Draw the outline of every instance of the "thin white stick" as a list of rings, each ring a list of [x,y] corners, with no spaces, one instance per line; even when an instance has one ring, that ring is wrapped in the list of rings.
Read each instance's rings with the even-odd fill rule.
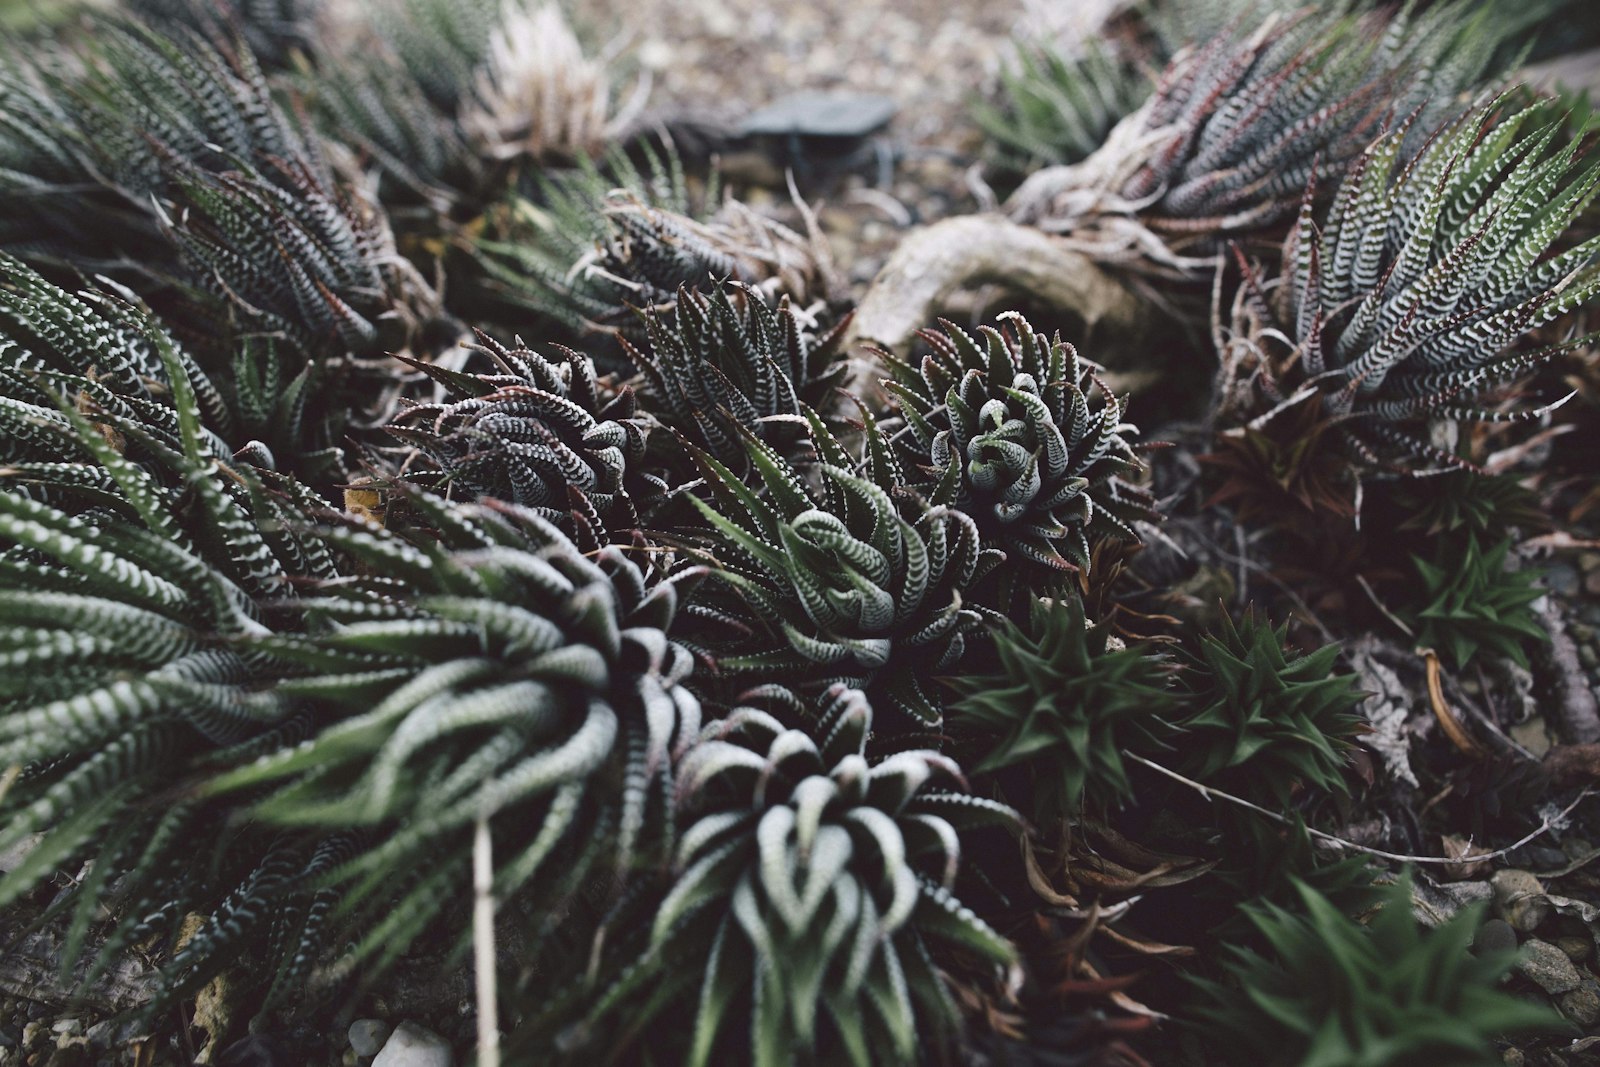
[[[1306,826],[1307,834],[1340,847],[1399,862],[1446,865],[1485,861],[1501,857],[1533,841],[1548,831],[1592,793],[1587,788],[1555,816],[1546,820],[1536,829],[1515,843],[1493,852],[1478,854],[1467,854],[1457,858],[1398,854],[1358,844]],[[1134,753],[1124,753],[1123,755],[1193,789],[1208,797],[1217,797],[1258,813],[1284,825],[1293,825],[1292,821],[1283,815],[1212,787],[1204,785]]]
[[[492,844],[486,817],[480,817],[476,823],[473,846],[473,936],[477,1009],[478,1067],[500,1067],[499,1031],[497,1013],[497,980],[494,944],[494,922],[495,904],[492,894]]]

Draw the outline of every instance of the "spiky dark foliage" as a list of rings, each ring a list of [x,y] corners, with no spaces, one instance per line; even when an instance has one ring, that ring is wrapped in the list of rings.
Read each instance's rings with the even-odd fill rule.
[[[903,751],[874,764],[864,757],[874,715],[864,694],[836,684],[820,700],[813,730],[790,729],[767,712],[745,706],[707,727],[680,767],[678,799],[682,835],[674,864],[675,880],[654,914],[649,961],[689,975],[695,1014],[685,1064],[738,1061],[764,1065],[846,1062],[855,1064],[915,1062],[959,1028],[959,1017],[935,958],[942,945],[989,965],[1010,963],[1015,950],[953,895],[966,833],[988,824],[1021,831],[1015,811],[966,793],[958,766],[933,751]],[[621,987],[596,1005],[599,1015]],[[635,971],[629,986],[650,977]]]
[[[132,0],[126,6],[145,23],[172,36],[184,29],[199,31],[220,44],[241,37],[254,54],[273,67],[283,67],[293,51],[310,49],[316,37],[316,18],[325,0]]]
[[[962,508],[973,516],[987,543],[1005,551],[1011,564],[1024,569],[1029,582],[1046,588],[1063,573],[1088,567],[1092,536],[1139,540],[1130,523],[1154,517],[1151,497],[1123,477],[1142,468],[1130,440],[1137,428],[1123,422],[1124,403],[1108,391],[1073,345],[1039,336],[1020,314],[1001,315],[1003,329],[981,328],[981,341],[950,323],[920,335],[932,350],[915,365],[883,354],[895,378],[885,384],[898,401],[905,428],[895,436],[908,462],[925,475],[921,487],[933,501]]]
[[[1404,480],[1392,484],[1397,505],[1407,513],[1400,528],[1416,530],[1429,537],[1444,535],[1475,535],[1487,541],[1499,540],[1515,529],[1530,532],[1542,532],[1551,523],[1539,505],[1538,495],[1510,474],[1480,475],[1470,471],[1456,471],[1432,478]]]
[[[1562,251],[1557,243],[1597,192],[1598,165],[1581,157],[1578,144],[1557,145],[1555,124],[1529,129],[1537,108],[1506,114],[1493,104],[1458,117],[1432,139],[1411,164],[1402,164],[1403,126],[1378,139],[1348,169],[1324,225],[1316,226],[1309,196],[1284,250],[1286,277],[1279,282],[1272,307],[1290,345],[1254,333],[1243,360],[1226,359],[1223,373],[1237,380],[1253,372],[1263,399],[1229,413],[1241,419],[1274,404],[1252,421],[1257,426],[1317,397],[1336,432],[1334,443],[1354,469],[1451,470],[1470,465],[1427,440],[1427,426],[1447,420],[1507,421],[1536,416],[1550,406],[1510,413],[1478,404],[1494,386],[1516,378],[1560,348],[1517,349],[1518,340],[1600,292],[1600,269],[1592,265],[1600,242],[1593,239]],[[1251,273],[1240,300],[1262,303],[1260,278]]]
[[[1548,634],[1528,606],[1546,592],[1537,584],[1538,572],[1530,568],[1508,572],[1505,565],[1511,542],[1507,539],[1485,546],[1477,536],[1468,536],[1460,547],[1444,542],[1434,561],[1412,558],[1423,585],[1416,598],[1420,606],[1408,613],[1415,625],[1418,645],[1435,648],[1459,669],[1481,652],[1508,657],[1525,668],[1528,663],[1527,649],[1532,642],[1548,641]]]
[[[624,340],[623,347],[643,378],[656,418],[726,465],[742,471],[747,462],[739,428],[750,429],[769,443],[801,436],[792,426],[801,419],[802,405],[825,411],[831,408],[846,366],[840,358],[840,327],[820,336],[782,299],[775,310],[753,289],[729,282],[708,293],[681,288],[671,312],[647,312],[645,348],[639,348]],[[789,420],[787,434],[777,419]]]
[[[1174,57],[1149,100],[1114,129],[1103,146],[1081,163],[1044,169],[1031,176],[1007,203],[1012,217],[1071,235],[1102,258],[1182,268],[1195,266],[1191,253],[1214,255],[1223,236],[1258,229],[1292,212],[1308,183],[1336,175],[1366,144],[1382,115],[1422,109],[1415,128],[1430,131],[1484,75],[1497,48],[1524,25],[1467,4],[1440,4],[1354,19],[1336,10],[1244,14],[1224,30]]]
[[[1088,622],[1076,597],[1034,601],[1026,628],[1007,619],[997,627],[993,639],[1001,670],[951,680],[959,699],[949,704],[949,729],[976,775],[995,775],[1014,780],[1004,793],[1030,813],[1034,824],[1046,828],[1088,808],[1100,809],[1126,798],[1132,789],[1123,753],[1160,754],[1165,716],[1173,704],[1168,666],[1140,648],[1111,647],[1110,627]]]
[[[1316,892],[1302,887],[1300,906],[1292,911],[1272,904],[1246,907],[1246,914],[1268,946],[1264,953],[1236,945],[1227,948],[1229,981],[1201,983],[1207,1002],[1195,1013],[1225,1062],[1273,1067],[1391,1067],[1435,1061],[1489,1067],[1502,1061],[1490,1038],[1506,1033],[1559,1029],[1560,1020],[1546,1008],[1522,1001],[1497,985],[1514,960],[1509,952],[1473,953],[1468,950],[1482,913],[1482,905],[1473,905],[1432,931],[1425,931],[1412,914],[1410,878],[1406,876],[1389,889],[1381,911],[1368,927],[1350,920]]]
[[[710,529],[701,550],[717,567],[710,589],[722,592],[699,609],[713,627],[706,638],[725,672],[808,678],[807,689],[839,681],[868,690],[878,710],[909,717],[909,724],[936,729],[942,717],[941,701],[931,682],[935,673],[954,668],[981,616],[964,601],[964,591],[1002,558],[994,550],[982,548],[974,521],[960,510],[928,503],[907,489],[904,477],[869,418],[866,475],[815,415],[810,415],[813,442],[819,457],[819,493],[792,464],[747,429],[741,428],[749,461],[764,492],[755,492],[729,467],[691,445],[714,501],[694,500]],[[888,719],[879,730],[903,729],[908,722]]]
[[[470,499],[485,495],[532,509],[568,531],[587,547],[608,542],[613,534],[625,537],[639,525],[638,504],[650,507],[666,493],[666,484],[643,468],[648,427],[637,411],[632,389],[602,387],[591,359],[559,345],[552,360],[520,342],[509,349],[482,334],[476,349],[495,364],[496,373],[469,374],[423,364],[418,366],[437,383],[448,399],[406,408],[389,427],[390,433],[420,450],[418,460],[406,463],[407,477]]]
[[[1238,626],[1226,615],[1219,631],[1203,636],[1197,654],[1190,656],[1179,686],[1189,711],[1175,722],[1182,735],[1176,768],[1198,781],[1216,785],[1258,803],[1287,806],[1299,786],[1334,793],[1349,793],[1343,776],[1352,740],[1366,724],[1356,710],[1365,697],[1355,688],[1356,677],[1333,673],[1339,649],[1331,645],[1305,655],[1286,647],[1288,623],[1276,628],[1251,612]]]

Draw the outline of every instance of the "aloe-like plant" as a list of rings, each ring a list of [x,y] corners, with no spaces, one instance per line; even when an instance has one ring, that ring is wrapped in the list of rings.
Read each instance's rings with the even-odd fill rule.
[[[514,203],[506,237],[481,244],[484,266],[508,300],[544,314],[582,334],[624,334],[637,341],[643,332],[636,309],[671,310],[680,288],[702,289],[715,282],[732,281],[755,288],[772,304],[785,294],[800,309],[830,298],[837,285],[826,240],[812,221],[802,234],[734,200],[720,200],[720,187],[714,180],[693,196],[675,153],[650,154],[642,168],[615,152],[598,163],[582,159],[576,167],[539,176],[536,195]]]
[[[783,297],[776,308],[769,306],[757,290],[730,282],[709,293],[681,288],[671,312],[650,311],[646,316],[646,339],[642,348],[623,340],[623,347],[645,382],[656,417],[725,465],[742,470],[746,461],[740,426],[771,442],[783,436],[781,420],[803,423],[802,405],[827,412],[846,367],[839,353],[843,324],[819,335]],[[788,438],[805,435],[790,431]]]
[[[1502,1062],[1490,1039],[1505,1034],[1559,1029],[1562,1023],[1548,1008],[1525,1002],[1497,985],[1514,961],[1514,953],[1468,951],[1483,910],[1481,905],[1470,906],[1434,930],[1424,930],[1412,913],[1411,882],[1406,876],[1389,888],[1380,911],[1367,927],[1347,918],[1317,892],[1302,887],[1299,907],[1291,910],[1275,905],[1247,906],[1244,911],[1267,947],[1261,952],[1235,944],[1225,949],[1227,980],[1200,983],[1205,1001],[1194,1014],[1224,1062],[1282,1067],[1392,1067],[1433,1061],[1487,1067]]]
[[[734,470],[690,444],[711,493],[711,502],[693,498],[707,525],[699,551],[715,568],[707,599],[696,608],[710,626],[704,639],[726,673],[808,678],[808,690],[838,681],[867,690],[878,710],[905,717],[880,724],[880,730],[938,728],[943,703],[931,680],[956,665],[982,616],[964,600],[965,590],[1001,560],[1001,553],[981,547],[977,526],[965,513],[907,492],[904,476],[869,416],[865,473],[813,413],[807,413],[820,465],[819,493],[795,467],[748,429],[741,429],[749,462],[764,492],[752,491]]]
[[[1366,725],[1356,709],[1364,699],[1353,676],[1333,673],[1339,649],[1331,645],[1305,655],[1286,647],[1287,623],[1276,627],[1250,613],[1237,625],[1226,615],[1219,630],[1202,637],[1198,652],[1190,656],[1179,685],[1188,710],[1174,722],[1183,739],[1175,743],[1179,756],[1178,769],[1201,782],[1216,784],[1259,803],[1287,806],[1298,787],[1335,793],[1349,793],[1343,774],[1353,739]]]
[[[932,751],[902,751],[873,764],[864,756],[873,710],[863,693],[838,684],[821,697],[812,729],[793,730],[765,711],[745,706],[707,727],[679,769],[678,802],[682,831],[671,885],[654,913],[648,959],[658,968],[687,971],[694,981],[689,1046],[682,1062],[819,1063],[912,1063],[961,1024],[937,961],[941,945],[989,965],[1010,963],[1015,950],[954,895],[964,835],[988,824],[1021,831],[1015,811],[966,793],[959,769],[948,757]],[[622,993],[620,986],[598,1001],[597,1015]]]
[[[1089,809],[1101,809],[1129,797],[1132,786],[1123,752],[1161,754],[1167,715],[1174,703],[1170,667],[1140,648],[1112,647],[1109,626],[1088,622],[1079,599],[1035,600],[1027,627],[1005,619],[996,629],[993,642],[1000,670],[952,679],[958,698],[949,704],[949,730],[976,776],[998,775],[1006,796],[1028,809],[1036,826],[1046,827]]]
[[[1252,318],[1260,325],[1231,332],[1219,387],[1224,420],[1260,427],[1304,404],[1318,402],[1334,431],[1327,446],[1339,449],[1350,490],[1363,471],[1433,472],[1472,468],[1467,461],[1427,439],[1428,428],[1451,421],[1507,421],[1537,417],[1553,404],[1508,411],[1490,403],[1493,388],[1515,380],[1562,347],[1518,347],[1524,336],[1589,300],[1600,288],[1600,269],[1592,264],[1600,245],[1594,238],[1563,250],[1556,245],[1595,194],[1595,163],[1585,160],[1577,144],[1557,145],[1555,124],[1529,128],[1540,110],[1531,108],[1508,114],[1495,104],[1463,114],[1434,136],[1412,163],[1402,163],[1403,125],[1378,139],[1348,168],[1324,223],[1317,226],[1309,198],[1284,249],[1285,275],[1266,304],[1260,275],[1251,270],[1235,306],[1237,324]]]
[[[551,359],[520,342],[510,349],[482,334],[475,350],[494,364],[494,373],[469,374],[430,364],[417,364],[447,396],[443,401],[405,407],[390,425],[389,432],[421,453],[406,465],[408,478],[469,499],[485,496],[527,507],[567,530],[587,547],[609,542],[614,534],[625,539],[640,523],[639,506],[647,510],[665,494],[666,484],[643,468],[648,427],[638,413],[632,389],[602,386],[590,358],[561,347]]]
[[[1459,669],[1481,652],[1507,657],[1525,668],[1528,663],[1527,649],[1531,643],[1547,641],[1550,637],[1528,605],[1546,593],[1537,583],[1538,572],[1530,568],[1508,572],[1505,565],[1511,542],[1508,538],[1485,546],[1477,536],[1469,536],[1458,546],[1445,542],[1432,562],[1413,556],[1413,563],[1423,585],[1416,596],[1419,606],[1410,612],[1419,645],[1435,648]]]
[[[1141,469],[1131,438],[1138,430],[1122,421],[1126,404],[1108,391],[1071,344],[1039,336],[1021,315],[1002,315],[1002,330],[983,327],[981,341],[950,323],[920,334],[931,350],[915,364],[881,353],[895,377],[884,384],[897,400],[904,427],[894,435],[910,465],[923,474],[918,486],[936,503],[949,504],[972,514],[987,543],[999,549],[1037,585],[1089,566],[1091,536],[1139,540],[1131,522],[1154,517],[1151,497],[1123,477]]]
[[[1421,137],[1460,104],[1460,96],[1475,89],[1500,45],[1526,28],[1522,22],[1465,4],[1437,4],[1421,12],[1409,6],[1395,13],[1353,18],[1338,10],[1269,11],[1272,5],[1248,10],[1222,31],[1177,53],[1147,101],[1113,129],[1100,148],[1079,163],[1045,168],[1031,175],[1006,203],[1009,216],[1064,235],[1102,260],[1155,271],[1192,270],[1219,251],[1226,238],[1258,230],[1291,213],[1308,185],[1337,176],[1368,142],[1385,114],[1418,112],[1414,126]]]

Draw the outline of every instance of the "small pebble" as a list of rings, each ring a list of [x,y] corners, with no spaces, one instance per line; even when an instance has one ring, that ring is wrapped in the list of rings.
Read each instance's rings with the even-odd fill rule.
[[[389,1038],[373,1062],[372,1067],[452,1067],[453,1062],[450,1048],[443,1038],[429,1030],[410,1022],[402,1022]]]
[[[1600,1022],[1600,992],[1596,991],[1593,983],[1588,983],[1563,995],[1559,1001],[1560,1011],[1570,1020],[1581,1027],[1590,1028]]]
[[[361,1019],[352,1023],[348,1031],[348,1037],[351,1047],[358,1056],[368,1057],[377,1055],[390,1035],[390,1027],[386,1022],[375,1019]]]
[[[1472,945],[1474,952],[1480,955],[1516,949],[1518,944],[1516,932],[1508,923],[1500,919],[1490,919],[1484,923],[1477,932]]]
[[[1527,871],[1507,869],[1497,872],[1491,879],[1495,913],[1517,930],[1525,933],[1534,931],[1549,913],[1550,907],[1542,885],[1536,877]]]
[[[1554,945],[1535,939],[1527,942],[1524,947],[1524,955],[1517,965],[1517,970],[1548,993],[1555,994],[1564,993],[1578,988],[1582,982],[1582,976],[1567,955]]]
[[[1553,938],[1551,942],[1561,949],[1571,959],[1575,962],[1581,962],[1589,956],[1593,949],[1593,943],[1590,938],[1579,936],[1562,936]]]

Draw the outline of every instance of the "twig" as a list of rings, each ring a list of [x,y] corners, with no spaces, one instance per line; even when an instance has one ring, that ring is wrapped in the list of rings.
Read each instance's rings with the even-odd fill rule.
[[[13,764],[0,773],[0,803],[2,803],[12,787],[20,776],[23,767],[19,764]]]
[[[1209,786],[1204,785],[1134,753],[1123,753],[1126,757],[1199,792],[1204,796],[1223,799],[1262,815],[1285,826],[1295,825],[1286,816]],[[1337,846],[1397,862],[1426,864],[1449,865],[1463,862],[1460,857],[1454,858],[1399,854],[1369,847],[1309,827],[1305,830],[1309,835]],[[1544,821],[1538,828],[1513,844],[1492,852],[1471,855],[1472,862],[1492,860],[1506,855],[1530,843],[1551,829],[1593,792],[1587,788],[1557,815]]]
[[[497,981],[494,945],[494,902],[492,894],[492,845],[486,816],[480,816],[476,823],[473,844],[473,937],[477,1010],[478,1067],[499,1067],[500,1059],[497,1007]]]
[[[1414,630],[1391,612],[1380,600],[1364,576],[1357,574],[1356,580],[1374,606],[1394,625],[1408,638],[1415,640],[1416,635]]]
[[[1553,675],[1551,687],[1554,699],[1545,707],[1563,741],[1578,744],[1600,742],[1600,711],[1573,641],[1567,631],[1561,610],[1553,595],[1547,595],[1534,605],[1550,637],[1546,655]]]

